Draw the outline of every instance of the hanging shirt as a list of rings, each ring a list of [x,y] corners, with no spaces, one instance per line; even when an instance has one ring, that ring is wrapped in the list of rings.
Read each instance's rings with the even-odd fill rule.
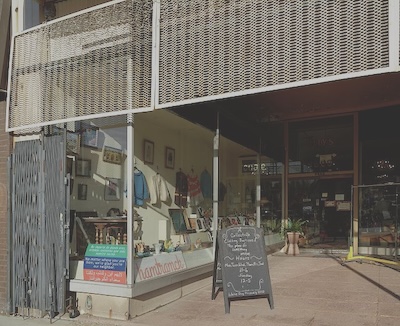
[[[204,200],[200,186],[200,184],[198,176],[193,174],[194,175],[187,175],[188,189],[188,193],[190,200],[190,205],[193,206],[197,206]]]
[[[212,199],[212,179],[210,173],[205,169],[201,174],[200,178],[201,188],[202,194],[204,198],[208,199]]]
[[[150,194],[151,204],[157,204],[159,201],[164,202],[168,201],[170,198],[170,194],[165,179],[158,173],[152,177],[152,181],[149,185],[149,190]]]
[[[135,170],[134,173],[134,204],[138,206],[143,206],[145,201],[150,198],[149,197],[149,192],[144,174],[139,170]]]
[[[176,174],[176,178],[175,199],[175,204],[180,207],[186,207],[187,205],[188,185],[187,178],[186,174],[180,171],[179,170]]]

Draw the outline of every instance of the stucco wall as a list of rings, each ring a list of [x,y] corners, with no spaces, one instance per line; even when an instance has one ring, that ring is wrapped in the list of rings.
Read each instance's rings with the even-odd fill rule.
[[[10,151],[10,139],[5,130],[6,102],[2,102],[0,102],[0,269],[3,271],[0,274],[0,313],[3,314],[7,312],[7,286],[8,282],[7,267],[7,254],[8,250],[7,245],[7,189],[8,178],[7,173],[7,161]]]

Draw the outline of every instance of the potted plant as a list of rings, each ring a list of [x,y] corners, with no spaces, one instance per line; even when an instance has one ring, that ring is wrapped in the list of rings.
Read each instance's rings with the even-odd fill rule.
[[[286,254],[291,255],[298,255],[299,253],[299,248],[298,243],[300,235],[303,234],[303,225],[307,223],[308,222],[307,220],[299,219],[290,219],[289,217],[286,227],[283,229],[285,237],[287,238],[287,241]]]

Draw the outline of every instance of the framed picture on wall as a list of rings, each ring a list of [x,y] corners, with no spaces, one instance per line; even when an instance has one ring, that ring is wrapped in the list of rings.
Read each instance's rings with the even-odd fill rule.
[[[91,173],[91,161],[89,160],[77,160],[76,163],[76,167],[75,172],[76,176],[90,177]]]
[[[85,184],[79,184],[78,187],[78,200],[86,200],[87,198],[87,185]]]
[[[120,198],[120,179],[114,178],[106,178],[105,191],[104,195],[104,199],[110,201],[115,200],[119,200]]]
[[[175,151],[174,149],[170,147],[166,147],[165,150],[165,167],[167,168],[174,169],[175,165]]]
[[[144,140],[143,157],[144,163],[153,164],[154,162],[154,142],[146,139]]]
[[[74,158],[70,157],[67,156],[66,161],[66,172],[69,173],[72,177],[73,167]]]
[[[103,157],[103,161],[106,162],[116,164],[121,164],[123,159],[123,155],[122,150],[106,146],[104,148]]]
[[[68,132],[66,134],[66,146],[67,154],[74,155],[79,155],[80,147],[80,136],[78,133]]]
[[[87,124],[82,123],[81,127],[82,137],[81,142],[82,140],[82,145],[87,147],[98,148],[98,135],[99,131],[98,127],[97,127]]]

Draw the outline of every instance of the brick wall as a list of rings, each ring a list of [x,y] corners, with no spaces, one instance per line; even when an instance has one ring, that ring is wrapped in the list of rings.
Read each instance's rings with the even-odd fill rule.
[[[11,143],[9,135],[5,131],[6,103],[5,101],[0,101],[0,271],[1,269],[0,278],[0,314],[5,314],[7,311],[7,292],[8,284],[7,265],[8,261],[7,234],[8,229],[7,224],[7,190],[8,178],[7,161],[10,151],[10,145]]]

